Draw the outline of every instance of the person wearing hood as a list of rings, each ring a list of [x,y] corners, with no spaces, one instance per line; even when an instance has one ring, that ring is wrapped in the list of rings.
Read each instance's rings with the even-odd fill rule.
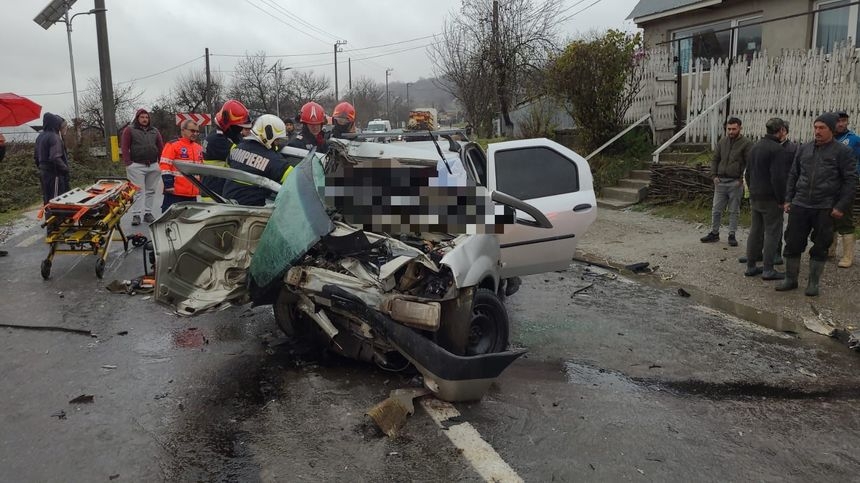
[[[326,153],[328,149],[328,145],[323,130],[323,126],[327,121],[327,117],[321,105],[312,101],[303,105],[300,112],[300,121],[303,126],[300,134],[295,137],[288,146],[309,150],[315,147],[317,148],[317,152]]]
[[[818,117],[813,124],[814,141],[799,146],[789,173],[783,208],[789,216],[785,239],[784,255],[786,268],[785,279],[775,290],[784,291],[797,289],[801,255],[805,251],[810,234],[813,245],[809,252],[810,256],[808,285],[805,292],[806,296],[818,296],[819,285],[833,238],[834,219],[841,219],[851,210],[858,178],[855,158],[850,148],[836,141],[835,136],[838,117],[835,113],[825,113]]]
[[[855,248],[855,226],[852,217],[853,206],[842,218],[834,221],[835,238],[828,254],[830,258],[836,256],[837,248],[837,241],[841,239],[842,251],[842,257],[836,265],[841,268],[848,268],[852,266],[854,262]],[[860,137],[848,128],[849,122],[849,113],[842,111],[838,113],[838,119],[834,135],[836,142],[843,144],[851,149],[857,162],[857,166],[858,174],[860,174]]]
[[[133,122],[122,131],[121,138],[121,151],[128,179],[141,189],[143,196],[139,196],[135,201],[131,209],[132,215],[132,226],[140,225],[142,213],[145,224],[154,222],[153,205],[160,176],[160,171],[158,163],[160,154],[164,147],[163,139],[159,131],[151,125],[150,113],[142,108],[137,110]]]
[[[41,183],[44,204],[70,189],[70,170],[67,152],[63,138],[68,129],[66,121],[60,116],[47,112],[43,115],[43,130],[35,140],[34,158],[36,165],[40,171]]]
[[[241,142],[247,131],[251,127],[248,109],[238,100],[232,99],[225,102],[221,108],[215,115],[216,130],[207,136],[202,144],[203,150],[204,164],[219,167],[228,167],[228,155],[232,149]],[[203,185],[218,195],[222,195],[225,179],[212,176],[203,176],[202,181]]]

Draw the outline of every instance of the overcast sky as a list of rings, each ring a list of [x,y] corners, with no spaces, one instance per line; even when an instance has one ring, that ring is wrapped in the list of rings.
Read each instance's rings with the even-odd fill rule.
[[[346,90],[347,76],[346,58],[352,57],[352,79],[365,76],[384,83],[386,68],[393,68],[389,81],[409,82],[434,75],[425,51],[432,38],[417,39],[439,32],[446,16],[460,5],[461,0],[407,1],[375,0],[299,1],[291,0],[106,0],[113,82],[120,83],[135,79],[136,89],[144,92],[145,104],[169,91],[178,76],[195,69],[204,70],[204,48],[210,48],[212,71],[224,71],[228,79],[239,56],[263,50],[270,56],[281,56],[282,65],[313,70],[334,79],[333,44],[338,38],[349,42],[338,57],[340,91]],[[32,20],[49,1],[0,0],[3,22],[0,32],[0,91],[27,95],[43,106],[43,110],[58,113],[68,118],[74,113],[65,25],[58,23],[45,30]],[[635,25],[625,19],[638,0],[564,0],[565,15],[575,14],[561,25],[562,34],[571,36],[594,29],[617,28],[634,31]],[[73,20],[72,40],[79,97],[91,77],[99,77],[95,23],[95,15],[80,15]],[[72,13],[85,12],[94,7],[93,0],[79,0],[72,6]]]

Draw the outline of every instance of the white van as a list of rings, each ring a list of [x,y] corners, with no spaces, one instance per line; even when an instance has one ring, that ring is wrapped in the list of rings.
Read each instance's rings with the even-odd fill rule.
[[[368,122],[366,130],[368,132],[387,132],[391,131],[391,126],[390,121],[378,119],[373,120]]]

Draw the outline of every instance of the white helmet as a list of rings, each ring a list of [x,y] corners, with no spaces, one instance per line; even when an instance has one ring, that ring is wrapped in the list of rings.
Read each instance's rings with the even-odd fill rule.
[[[276,139],[285,139],[288,137],[285,124],[279,117],[271,114],[265,114],[258,117],[253,124],[251,131],[253,137],[268,148],[271,149]]]

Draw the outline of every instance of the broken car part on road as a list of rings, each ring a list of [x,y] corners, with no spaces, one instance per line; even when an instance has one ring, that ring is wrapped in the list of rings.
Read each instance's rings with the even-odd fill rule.
[[[193,315],[249,302],[273,305],[276,322],[286,334],[312,341],[350,358],[374,363],[388,370],[402,370],[413,364],[423,374],[425,385],[441,399],[452,401],[480,399],[493,380],[525,350],[507,351],[509,323],[502,297],[517,290],[517,276],[568,268],[579,238],[597,216],[588,163],[571,151],[545,138],[492,145],[487,155],[475,144],[455,144],[461,151],[449,151],[444,166],[433,144],[415,143],[404,145],[335,141],[325,158],[311,150],[285,181],[272,205],[256,208],[225,203],[178,202],[151,226],[156,257],[156,301],[171,306],[181,315]],[[457,234],[422,232],[381,233],[350,223],[349,208],[359,197],[328,198],[328,188],[350,182],[383,179],[391,169],[423,180],[428,166],[435,168],[443,180],[449,163],[466,172],[476,204],[495,210],[494,200],[515,215],[516,224],[504,226],[504,234]],[[529,155],[529,172],[550,173],[560,165],[570,177],[553,182],[555,191],[540,191],[541,196],[530,200],[527,188],[511,182],[524,176],[520,156]],[[392,194],[377,201],[389,209],[401,202],[404,210],[385,223],[402,226],[421,204],[420,197],[409,198]],[[234,170],[176,163],[184,174],[232,176]],[[447,198],[454,208],[463,202],[455,196]],[[452,217],[452,227],[463,222]]]

